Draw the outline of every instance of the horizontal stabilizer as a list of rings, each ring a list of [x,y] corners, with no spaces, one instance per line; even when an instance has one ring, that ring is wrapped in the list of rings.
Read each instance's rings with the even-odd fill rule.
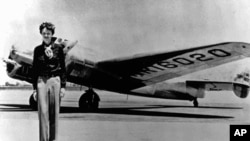
[[[213,81],[186,81],[187,86],[192,87],[198,89],[202,87],[204,90],[209,91],[232,91],[236,94],[235,95],[241,98],[246,98],[248,96],[249,90],[249,85],[236,82],[231,82]]]

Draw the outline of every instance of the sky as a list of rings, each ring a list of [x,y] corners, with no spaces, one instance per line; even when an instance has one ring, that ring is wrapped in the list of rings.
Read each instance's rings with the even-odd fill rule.
[[[33,50],[35,46],[41,43],[41,37],[39,33],[39,26],[42,22],[47,21],[54,23],[56,27],[55,36],[71,40],[78,40],[78,45],[71,51],[74,55],[95,61],[127,56],[142,53],[169,51],[230,41],[245,42],[250,43],[250,0],[244,0],[173,0],[69,0],[27,0],[23,1],[17,0],[0,1],[0,58],[6,58],[12,45],[22,50]],[[208,71],[204,71],[197,73],[196,77],[200,78],[204,76],[213,75],[215,79],[222,79],[231,78],[231,74],[238,71],[247,69],[249,62],[249,58],[245,60],[230,64],[224,65]],[[4,63],[0,62],[0,75],[1,73],[0,85],[6,81],[14,81],[6,75]],[[223,72],[223,77],[219,71],[224,68],[227,73]]]

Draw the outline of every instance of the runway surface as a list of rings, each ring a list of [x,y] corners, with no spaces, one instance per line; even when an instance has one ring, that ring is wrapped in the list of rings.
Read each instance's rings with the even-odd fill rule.
[[[164,141],[168,140],[175,141],[181,141],[186,140],[191,141],[229,141],[229,125],[234,124],[250,124],[250,98],[244,99],[237,98],[232,92],[224,92],[220,91],[207,93],[205,99],[199,99],[200,107],[194,109],[192,102],[188,101],[166,100],[123,95],[104,91],[97,91],[101,99],[99,112],[93,113],[83,113],[78,110],[78,100],[81,95],[82,91],[68,91],[62,102],[59,123],[59,141],[129,141]],[[39,140],[38,117],[36,111],[29,110],[28,101],[32,90],[0,90],[0,141],[14,141],[19,140],[32,141]]]

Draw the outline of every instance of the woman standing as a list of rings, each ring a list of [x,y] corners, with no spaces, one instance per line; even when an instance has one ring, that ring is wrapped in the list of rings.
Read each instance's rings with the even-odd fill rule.
[[[34,50],[33,65],[33,89],[37,92],[38,106],[39,123],[40,141],[55,141],[58,137],[58,123],[60,104],[60,94],[65,95],[66,77],[65,58],[62,45],[54,43],[53,37],[55,30],[55,26],[51,23],[45,22],[40,25],[39,29],[43,40],[42,44],[37,46]]]

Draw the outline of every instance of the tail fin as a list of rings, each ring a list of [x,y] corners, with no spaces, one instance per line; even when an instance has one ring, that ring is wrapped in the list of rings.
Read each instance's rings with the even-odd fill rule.
[[[246,98],[248,96],[249,92],[249,85],[242,84],[238,83],[234,83],[233,86],[233,90],[236,96],[240,97],[241,98]]]
[[[249,71],[246,71],[242,72],[236,75],[236,78],[235,76],[234,81],[237,82],[233,84],[233,90],[236,95],[241,98],[246,98],[248,96],[249,90],[250,78],[249,78],[250,76]]]
[[[234,81],[240,83],[248,85],[250,84],[250,72],[249,71],[245,71],[243,72],[242,72],[236,75],[236,78],[235,76]]]

